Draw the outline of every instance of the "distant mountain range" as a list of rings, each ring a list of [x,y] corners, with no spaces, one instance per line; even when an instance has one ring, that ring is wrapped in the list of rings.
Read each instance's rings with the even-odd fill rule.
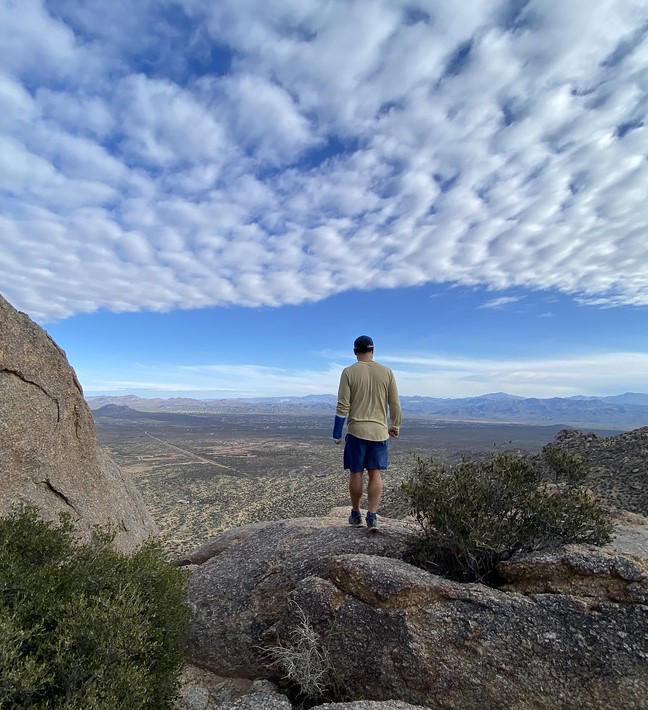
[[[577,396],[566,398],[526,398],[503,393],[492,393],[476,397],[462,398],[441,398],[410,396],[400,397],[404,415],[422,415],[450,421],[499,422],[538,424],[554,424],[570,427],[604,426],[628,430],[648,425],[648,394],[632,393],[603,397]],[[148,399],[130,395],[115,397],[108,396],[88,397],[89,407],[99,416],[118,416],[127,409],[150,412],[208,413],[269,414],[334,414],[337,396],[325,394],[299,397],[247,398],[201,400],[188,398]],[[117,405],[104,409],[108,405]]]

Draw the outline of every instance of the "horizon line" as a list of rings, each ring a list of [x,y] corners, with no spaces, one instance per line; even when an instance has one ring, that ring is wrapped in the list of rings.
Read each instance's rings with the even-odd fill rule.
[[[300,395],[265,395],[205,397],[173,395],[169,396],[143,396],[136,394],[84,394],[84,399],[113,398],[130,398],[146,400],[190,400],[206,402],[211,401],[269,400],[275,400],[304,399],[318,397],[337,397],[335,393],[324,393]],[[459,399],[475,399],[492,396],[504,396],[517,399],[573,399],[577,398],[594,399],[606,399],[611,397],[632,396],[643,396],[648,397],[648,392],[632,392],[628,391],[611,395],[587,395],[581,394],[566,396],[549,396],[545,397],[516,395],[501,391],[489,392],[480,395],[449,397],[438,397],[427,395],[399,395],[401,399],[436,399],[440,400]]]

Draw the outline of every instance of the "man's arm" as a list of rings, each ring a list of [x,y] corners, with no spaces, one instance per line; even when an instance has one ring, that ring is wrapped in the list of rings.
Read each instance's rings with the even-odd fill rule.
[[[338,391],[338,398],[333,433],[333,437],[336,441],[336,444],[340,442],[345,421],[349,411],[350,403],[350,388],[346,371],[343,371],[340,380]]]
[[[394,437],[398,437],[400,428],[402,423],[402,414],[396,381],[392,372],[390,379],[388,393],[388,400],[390,420],[389,434]]]
[[[341,439],[344,425],[346,418],[336,415],[334,420],[333,437],[336,441],[336,443],[339,443]]]

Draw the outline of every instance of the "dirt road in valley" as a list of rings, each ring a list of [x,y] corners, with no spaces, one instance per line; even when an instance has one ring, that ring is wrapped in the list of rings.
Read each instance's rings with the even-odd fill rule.
[[[146,436],[160,443],[169,448],[179,452],[184,455],[196,461],[198,461],[225,469],[236,472],[236,469],[224,464],[219,463],[172,444],[160,438],[153,435],[147,431],[142,431]]]

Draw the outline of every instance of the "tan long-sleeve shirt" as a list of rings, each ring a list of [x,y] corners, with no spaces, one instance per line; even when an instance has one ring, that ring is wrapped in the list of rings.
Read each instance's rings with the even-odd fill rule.
[[[348,417],[347,431],[354,436],[371,441],[383,441],[389,439],[389,426],[399,430],[402,422],[402,415],[396,382],[392,370],[374,361],[359,361],[343,370],[340,380],[336,416]],[[388,426],[387,420],[388,410],[390,422]]]

